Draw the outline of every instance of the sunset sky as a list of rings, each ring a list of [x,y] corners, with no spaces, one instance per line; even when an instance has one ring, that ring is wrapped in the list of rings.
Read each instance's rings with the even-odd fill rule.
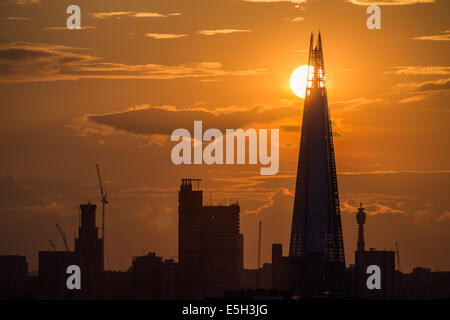
[[[450,271],[450,63],[450,2],[442,0],[129,0],[0,0],[0,215],[0,254],[27,255],[30,270],[37,270],[38,250],[49,250],[49,240],[53,240],[59,250],[63,250],[62,242],[56,233],[55,222],[64,229],[73,249],[73,238],[78,226],[79,204],[100,201],[95,165],[99,160],[110,201],[107,211],[106,265],[108,269],[125,270],[131,265],[131,257],[153,251],[166,258],[177,255],[178,187],[183,177],[201,178],[205,204],[225,204],[238,200],[241,207],[241,230],[244,234],[245,267],[256,268],[258,220],[263,222],[262,262],[270,262],[271,243],[282,242],[285,256],[288,251],[303,102],[289,87],[290,76],[297,67],[308,63],[309,35],[321,31],[327,77],[328,99],[332,118],[347,265],[353,263],[357,228],[355,214],[361,201],[368,214],[366,229],[366,247],[393,250],[399,243],[402,271],[408,272],[417,265]],[[260,165],[172,165],[170,133],[177,128],[186,128],[193,132],[193,120],[203,120],[203,128],[280,128],[280,170],[276,176],[260,176]],[[381,30],[368,30],[366,9],[371,3],[381,6]],[[66,8],[75,3],[81,8],[81,30],[68,30]]]

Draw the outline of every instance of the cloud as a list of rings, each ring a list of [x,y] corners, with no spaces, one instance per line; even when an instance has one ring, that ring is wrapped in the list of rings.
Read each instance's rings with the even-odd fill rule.
[[[450,30],[446,30],[446,31],[441,32],[441,34],[435,35],[424,36],[420,36],[412,38],[412,39],[417,40],[421,40],[440,41],[449,41],[450,39]]]
[[[436,222],[441,222],[446,220],[450,220],[450,212],[449,210],[445,210],[440,216],[435,219]]]
[[[445,174],[450,173],[450,170],[436,170],[434,171],[430,170],[426,171],[422,170],[378,170],[374,171],[341,171],[337,173],[340,175],[384,175],[405,174],[439,174],[443,173]]]
[[[59,30],[74,31],[81,30],[89,30],[97,28],[94,26],[83,26],[78,29],[70,29],[65,26],[60,26],[58,27],[47,27],[43,29],[46,30],[50,31]]]
[[[348,111],[359,110],[359,107],[366,105],[383,102],[385,100],[382,98],[381,98],[370,99],[362,97],[364,98],[358,98],[350,100],[342,101],[337,101],[329,104],[332,106],[334,110],[342,112],[344,111]]]
[[[341,212],[349,214],[353,214],[357,212],[361,202],[363,202],[365,209],[366,213],[370,215],[389,214],[406,214],[404,207],[404,203],[401,198],[400,200],[397,198],[392,199],[386,195],[362,194],[349,194],[344,196],[345,200],[341,202]]]
[[[399,90],[409,91],[426,92],[441,91],[445,91],[450,89],[450,78],[443,78],[445,79],[441,79],[430,81],[419,82],[405,83],[398,84],[394,87]]]
[[[99,19],[118,18],[118,19],[126,17],[129,18],[164,18],[172,16],[178,16],[182,14],[180,13],[173,13],[165,14],[154,12],[147,12],[125,11],[118,11],[116,12],[102,12],[92,13],[92,17]]]
[[[449,75],[450,73],[450,67],[446,66],[400,66],[396,67],[393,67],[394,70],[386,72],[386,74],[407,75]]]
[[[286,21],[295,22],[300,22],[304,20],[304,18],[300,16],[292,18],[285,18],[282,20]]]
[[[185,37],[188,35],[184,34],[171,34],[153,33],[146,33],[146,36],[155,39],[175,39]]]
[[[398,101],[398,102],[403,104],[408,103],[420,101],[424,99],[426,97],[424,96],[412,96],[414,97],[405,98]]]
[[[198,33],[206,36],[211,36],[221,34],[241,33],[247,32],[251,32],[251,30],[237,29],[219,29],[215,30],[202,30],[198,31]]]
[[[40,0],[16,0],[16,3],[19,5],[25,6],[27,5],[36,4],[40,3]]]
[[[106,130],[115,129],[120,130],[134,134],[147,135],[170,135],[172,131],[178,128],[192,128],[194,120],[202,120],[203,124],[203,128],[216,128],[223,131],[228,128],[244,128],[250,124],[255,123],[269,123],[276,120],[290,117],[293,111],[293,107],[270,107],[258,105],[250,108],[244,108],[232,107],[210,110],[203,108],[164,106],[141,106],[131,109],[114,113],[93,115],[86,115],[80,119],[75,119],[72,127],[81,133],[88,134],[92,133],[96,134],[102,132],[101,128],[96,129],[92,122],[99,125],[106,126]],[[111,134],[110,130],[103,134]]]
[[[4,19],[12,21],[28,21],[32,19],[28,17],[7,17]]]
[[[170,66],[155,64],[131,65],[104,61],[100,58],[86,53],[87,50],[78,48],[60,45],[41,43],[17,42],[0,45],[0,82],[33,82],[90,79],[168,79],[191,78],[216,78],[222,76],[246,76],[263,74],[266,70],[261,68],[244,70],[225,70],[220,62],[199,62],[188,64]]]
[[[284,2],[296,4],[298,5],[299,4],[305,3],[309,0],[240,0],[245,2],[260,3],[280,3]]]
[[[435,0],[347,0],[347,1],[360,6],[381,5],[409,5],[427,3],[435,3]]]

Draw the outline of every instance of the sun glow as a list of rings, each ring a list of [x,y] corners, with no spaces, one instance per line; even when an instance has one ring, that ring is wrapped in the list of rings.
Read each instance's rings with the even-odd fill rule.
[[[303,65],[295,69],[290,78],[290,86],[293,92],[299,97],[304,99],[305,97],[306,89],[307,85],[307,81],[308,65]],[[311,65],[310,69],[310,73],[314,72],[312,71],[313,67]]]

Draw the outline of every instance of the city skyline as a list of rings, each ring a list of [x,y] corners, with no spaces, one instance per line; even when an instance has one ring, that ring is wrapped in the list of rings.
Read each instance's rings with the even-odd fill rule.
[[[262,262],[270,262],[271,243],[282,243],[286,256],[289,242],[303,102],[289,87],[289,78],[296,68],[307,63],[309,33],[320,30],[325,40],[328,94],[332,118],[347,266],[353,262],[358,230],[354,220],[361,201],[366,209],[366,247],[393,250],[398,241],[404,272],[418,266],[450,270],[450,198],[448,73],[448,28],[446,16],[450,3],[442,1],[404,1],[404,5],[381,6],[382,30],[369,30],[366,26],[366,1],[283,1],[270,3],[219,0],[213,3],[202,1],[131,1],[113,4],[107,1],[77,1],[82,13],[82,30],[65,30],[67,1],[11,1],[0,3],[0,45],[1,145],[3,150],[0,173],[0,254],[25,254],[32,270],[37,270],[37,251],[49,249],[49,239],[63,248],[55,229],[56,222],[65,230],[70,248],[74,248],[73,235],[78,225],[78,205],[90,200],[100,206],[100,194],[94,165],[100,161],[104,186],[110,201],[107,211],[106,269],[124,270],[130,266],[131,257],[154,251],[167,258],[177,253],[177,194],[179,178],[189,176],[203,179],[204,201],[224,204],[239,200],[241,208],[241,231],[244,235],[245,268],[256,268],[258,222],[263,220]],[[272,177],[260,177],[258,165],[208,166],[175,166],[170,160],[170,132],[179,127],[192,129],[192,122],[209,118],[212,128],[280,128],[280,171]]]

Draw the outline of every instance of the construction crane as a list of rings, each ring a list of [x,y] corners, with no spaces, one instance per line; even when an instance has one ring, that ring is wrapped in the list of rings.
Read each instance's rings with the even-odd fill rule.
[[[54,242],[51,240],[49,240],[49,243],[52,249],[52,251],[55,251],[56,250]]]
[[[107,193],[105,193],[103,188],[99,166],[97,162],[96,166],[99,184],[101,194],[102,212],[102,229],[103,255],[103,263],[105,260],[105,205],[108,204],[107,197]]]
[[[400,258],[399,253],[398,243],[397,242],[395,243],[396,247],[397,263],[398,267],[398,271],[401,272],[400,262]]]
[[[101,194],[102,212],[102,234],[103,244],[104,246],[105,228],[105,205],[108,204],[107,197],[107,193],[105,193],[103,188],[100,171],[98,162],[96,165],[96,166],[99,184]]]
[[[65,233],[57,223],[56,226],[56,227],[59,234],[62,240],[65,247],[66,251],[70,251],[66,238]]]

